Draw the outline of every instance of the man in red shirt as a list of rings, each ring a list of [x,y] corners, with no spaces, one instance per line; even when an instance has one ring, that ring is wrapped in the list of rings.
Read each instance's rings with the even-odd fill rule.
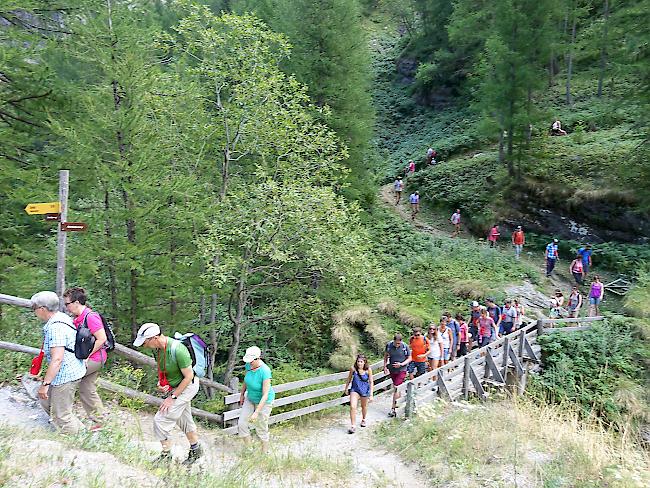
[[[411,350],[411,361],[408,365],[409,380],[415,377],[425,373],[427,369],[427,355],[430,349],[430,344],[429,342],[422,332],[421,328],[417,327],[413,329],[413,334],[410,339],[409,346]]]
[[[515,259],[519,259],[525,243],[525,236],[521,226],[518,226],[512,234],[512,243],[514,247],[515,251]]]

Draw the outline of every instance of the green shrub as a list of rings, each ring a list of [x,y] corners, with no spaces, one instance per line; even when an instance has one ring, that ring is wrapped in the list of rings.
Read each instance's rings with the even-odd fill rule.
[[[646,318],[650,318],[650,268],[646,267],[639,270],[637,274],[637,281],[627,294],[624,301],[625,311],[634,316]]]
[[[626,426],[638,419],[639,409],[632,410],[626,407],[633,402],[622,402],[617,399],[634,393],[635,389],[629,385],[635,385],[643,390],[647,384],[650,349],[643,337],[641,328],[648,325],[633,319],[616,316],[603,323],[597,323],[589,330],[584,332],[547,334],[538,338],[542,346],[543,372],[539,377],[534,377],[529,392],[532,396],[541,400],[560,404],[567,402],[578,405],[583,418],[597,417],[607,424],[616,427]],[[636,398],[638,403],[648,405],[648,398]]]

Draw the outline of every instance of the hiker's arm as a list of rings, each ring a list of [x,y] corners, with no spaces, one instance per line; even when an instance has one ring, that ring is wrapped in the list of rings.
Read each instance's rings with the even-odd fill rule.
[[[343,395],[347,395],[347,391],[350,383],[352,379],[353,373],[353,369],[350,369],[348,376],[346,380],[345,386],[343,390]]]
[[[51,347],[50,350],[51,359],[49,363],[44,377],[43,384],[39,389],[38,394],[40,398],[47,399],[48,397],[49,384],[54,380],[58,373],[62,364],[65,350],[63,346],[59,346],[55,347]]]
[[[246,383],[247,382],[243,381],[242,388],[240,394],[239,406],[243,405],[245,397],[246,387]]]
[[[179,385],[175,388],[171,390],[171,394],[177,397],[181,394],[188,385],[191,384],[194,378],[194,373],[193,368],[190,366],[186,368],[181,368],[181,372],[183,375],[183,379]]]
[[[267,401],[269,392],[271,388],[271,378],[263,379],[262,391],[262,395],[260,401],[257,406],[250,418],[251,421],[255,421],[257,417],[261,411],[264,407]]]
[[[388,352],[386,352],[384,353],[384,357],[383,364],[384,372],[387,373],[387,362],[389,357]]]
[[[105,331],[103,327],[92,334],[96,338],[95,343],[92,351],[89,356],[89,357],[93,354],[101,349],[106,342],[107,341],[107,337]]]
[[[369,368],[368,370],[370,389],[370,398],[371,400],[373,396],[374,386],[374,379],[372,371],[372,368]]]

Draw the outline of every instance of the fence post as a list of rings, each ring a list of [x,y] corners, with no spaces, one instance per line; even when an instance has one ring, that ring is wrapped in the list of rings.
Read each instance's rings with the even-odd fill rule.
[[[407,384],[406,394],[406,398],[405,417],[408,418],[412,416],[414,412],[415,400],[415,386],[412,381]]]
[[[230,381],[229,385],[235,392],[239,392],[239,377],[233,377]],[[227,427],[236,425],[238,421],[236,418],[231,420],[224,422],[224,427]],[[227,410],[234,410],[240,408],[239,402],[228,405]]]
[[[538,319],[537,322],[537,335],[539,336],[543,334],[544,332],[544,323],[543,319]]]
[[[521,329],[520,330],[519,342],[518,347],[518,356],[519,358],[523,358],[523,354],[525,337],[525,330]]]
[[[469,400],[469,393],[470,371],[471,366],[470,363],[470,358],[466,355],[464,359],[463,372],[463,394],[464,400]]]

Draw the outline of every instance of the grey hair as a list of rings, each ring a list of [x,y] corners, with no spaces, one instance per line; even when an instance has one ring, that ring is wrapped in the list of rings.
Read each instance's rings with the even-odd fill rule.
[[[59,298],[54,292],[50,291],[42,291],[35,294],[31,297],[32,307],[43,307],[47,308],[50,312],[55,312],[59,310],[60,304]]]

